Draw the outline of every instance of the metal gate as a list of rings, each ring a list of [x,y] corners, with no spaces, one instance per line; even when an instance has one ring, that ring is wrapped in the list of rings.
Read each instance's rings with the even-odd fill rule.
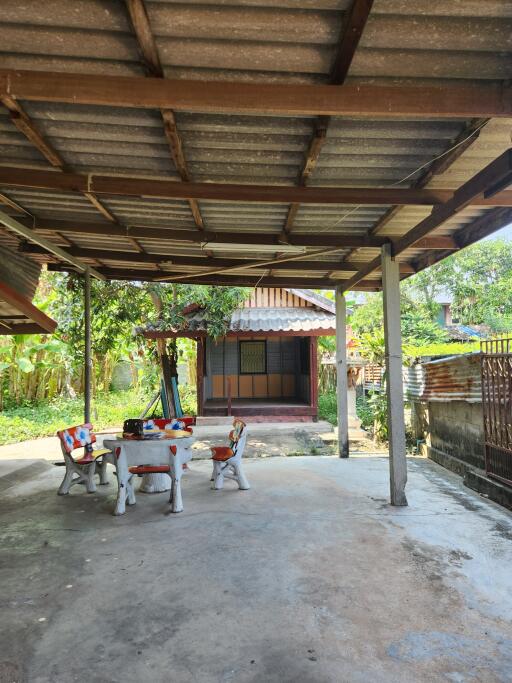
[[[512,339],[502,339],[481,342],[482,398],[484,425],[484,442],[486,471],[488,475],[512,486]]]

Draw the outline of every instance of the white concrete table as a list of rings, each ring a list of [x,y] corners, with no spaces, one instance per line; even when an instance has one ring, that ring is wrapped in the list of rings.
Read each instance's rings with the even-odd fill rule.
[[[112,455],[108,456],[108,460],[116,469],[118,485],[118,495],[114,515],[121,515],[125,513],[125,504],[133,505],[136,501],[134,489],[131,482],[132,476],[129,471],[129,467],[147,465],[151,466],[160,465],[168,465],[170,469],[170,477],[166,474],[153,474],[147,476],[158,477],[166,476],[168,481],[147,482],[145,487],[150,487],[152,491],[163,491],[171,489],[171,495],[170,500],[173,512],[179,512],[183,510],[181,490],[181,478],[183,471],[183,464],[189,461],[192,456],[191,447],[195,439],[192,435],[188,437],[138,440],[118,438],[104,440],[104,447],[112,450]],[[175,455],[171,450],[171,446],[175,446],[176,450]]]

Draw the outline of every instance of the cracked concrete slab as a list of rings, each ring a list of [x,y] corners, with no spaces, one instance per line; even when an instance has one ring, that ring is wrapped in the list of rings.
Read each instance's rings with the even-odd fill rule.
[[[1,544],[0,680],[36,683],[131,681],[315,683],[509,682],[512,669],[512,515],[462,486],[460,479],[425,459],[409,458],[408,509],[388,506],[388,463],[386,457],[361,457],[345,460],[329,457],[247,459],[245,469],[253,488],[240,493],[230,481],[221,493],[209,490],[209,462],[196,461],[183,481],[185,512],[168,516],[167,494],[137,496],[137,503],[121,518],[112,517],[113,485],[88,496],[77,487],[64,499],[55,495],[60,473],[55,467],[0,494]]]

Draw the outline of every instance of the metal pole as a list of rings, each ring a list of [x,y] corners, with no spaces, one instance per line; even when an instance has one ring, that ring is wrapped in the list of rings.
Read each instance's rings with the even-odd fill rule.
[[[390,477],[391,504],[397,506],[404,506],[408,505],[405,493],[407,474],[403,386],[402,369],[400,295],[399,264],[391,255],[391,245],[385,245],[382,249],[383,304],[384,310],[385,352],[387,379],[386,385],[387,391]]]
[[[348,402],[348,384],[347,369],[346,346],[346,301],[342,289],[339,285],[336,289],[336,361],[337,383],[337,411],[338,433],[338,445],[339,457],[344,458],[349,456]]]
[[[89,423],[91,419],[91,388],[92,366],[91,326],[91,275],[88,267],[84,274],[84,344],[85,348],[84,359],[84,422]]]

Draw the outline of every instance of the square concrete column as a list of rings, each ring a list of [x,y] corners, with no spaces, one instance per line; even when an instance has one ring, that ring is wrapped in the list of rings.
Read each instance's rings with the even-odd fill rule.
[[[386,384],[387,392],[389,447],[390,481],[391,504],[397,506],[407,506],[405,491],[407,473],[404,408],[402,369],[400,295],[399,264],[391,255],[391,245],[384,245],[382,249],[382,271],[386,370],[387,380]]]
[[[348,403],[347,394],[348,390],[347,369],[346,344],[346,301],[342,289],[338,286],[335,293],[336,313],[336,361],[337,383],[337,411],[338,433],[338,443],[339,457],[345,458],[349,456],[348,410]]]

